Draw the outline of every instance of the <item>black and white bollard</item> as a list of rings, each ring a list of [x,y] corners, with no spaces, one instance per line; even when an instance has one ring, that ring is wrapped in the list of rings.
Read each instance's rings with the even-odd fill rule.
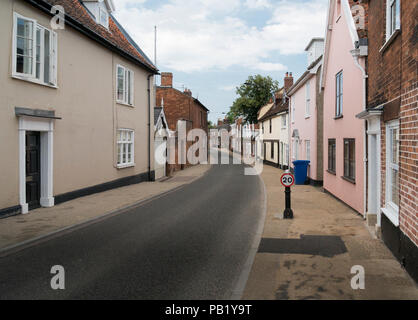
[[[293,175],[290,173],[286,173],[281,176],[281,182],[282,184],[285,188],[285,208],[284,213],[283,215],[284,219],[293,219],[294,216],[291,207],[291,188],[294,184],[295,180]]]

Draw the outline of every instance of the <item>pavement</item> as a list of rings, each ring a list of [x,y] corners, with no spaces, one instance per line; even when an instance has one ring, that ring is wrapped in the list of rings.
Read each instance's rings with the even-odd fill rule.
[[[203,299],[227,299],[239,295],[249,258],[249,253],[257,241],[258,226],[264,217],[265,198],[263,184],[259,176],[245,176],[243,165],[213,165],[204,174],[183,186],[109,215],[102,219],[81,226],[23,247],[0,257],[0,299],[178,299],[182,300]],[[60,213],[80,218],[92,210],[104,212],[111,210],[108,206],[122,207],[122,202],[130,204],[138,195],[142,184],[123,190],[114,190],[110,193],[94,195],[94,199],[82,198],[63,205],[68,211],[58,208],[49,215],[38,217],[42,212],[33,211],[30,215],[5,219],[0,224],[6,223],[15,227],[20,226],[16,219],[40,219],[33,228],[41,233],[46,231]],[[52,290],[50,285],[53,275],[50,271],[56,264],[65,268],[65,290]],[[193,170],[205,170],[197,168],[185,169],[183,178],[177,176],[177,180],[186,180]],[[123,201],[117,201],[128,190],[135,196]],[[29,232],[30,220],[25,220],[27,225],[26,238]],[[49,227],[40,228],[41,223]],[[143,190],[155,185],[151,184]]]
[[[4,219],[0,219],[0,250],[18,245],[24,242],[50,234],[80,224],[117,212],[127,207],[132,206],[190,183],[206,174],[211,165],[198,165],[182,171],[175,172],[172,177],[166,178],[153,182],[146,182],[110,190],[103,192],[75,199],[55,206],[50,208],[41,208],[30,211],[29,214],[10,217]]]
[[[311,300],[328,299],[332,300],[365,299],[418,299],[418,286],[402,267],[382,241],[373,237],[366,225],[365,220],[360,215],[343,203],[323,191],[322,187],[314,187],[308,185],[292,187],[292,207],[294,214],[294,220],[283,220],[284,200],[284,189],[280,183],[280,177],[283,171],[270,166],[265,166],[261,176],[264,182],[267,194],[267,213],[261,243],[255,258],[246,286],[243,297],[244,300]],[[363,266],[365,274],[365,290],[352,290],[351,281],[355,274],[351,274],[352,266]]]

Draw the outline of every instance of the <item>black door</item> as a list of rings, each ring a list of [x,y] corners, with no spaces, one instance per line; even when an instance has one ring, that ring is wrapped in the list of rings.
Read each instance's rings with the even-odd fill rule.
[[[26,200],[29,206],[29,210],[36,208],[40,206],[40,141],[40,132],[27,131],[26,134]]]

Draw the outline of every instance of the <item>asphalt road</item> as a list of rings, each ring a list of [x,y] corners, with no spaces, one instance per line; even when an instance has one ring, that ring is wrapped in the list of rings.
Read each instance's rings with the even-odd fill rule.
[[[17,252],[0,259],[0,299],[228,299],[241,273],[262,214],[261,209],[264,199],[262,184],[258,176],[245,176],[243,165],[216,165],[203,177],[180,189],[128,211]],[[65,270],[65,290],[52,290],[50,284],[53,275],[49,272],[54,265],[62,265]]]

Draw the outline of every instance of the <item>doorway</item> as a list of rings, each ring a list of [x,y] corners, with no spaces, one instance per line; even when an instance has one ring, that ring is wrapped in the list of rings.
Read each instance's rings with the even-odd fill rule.
[[[32,131],[26,131],[26,141],[25,145],[26,157],[26,200],[28,204],[30,210],[40,207],[41,169],[41,151],[40,136],[40,132]]]

